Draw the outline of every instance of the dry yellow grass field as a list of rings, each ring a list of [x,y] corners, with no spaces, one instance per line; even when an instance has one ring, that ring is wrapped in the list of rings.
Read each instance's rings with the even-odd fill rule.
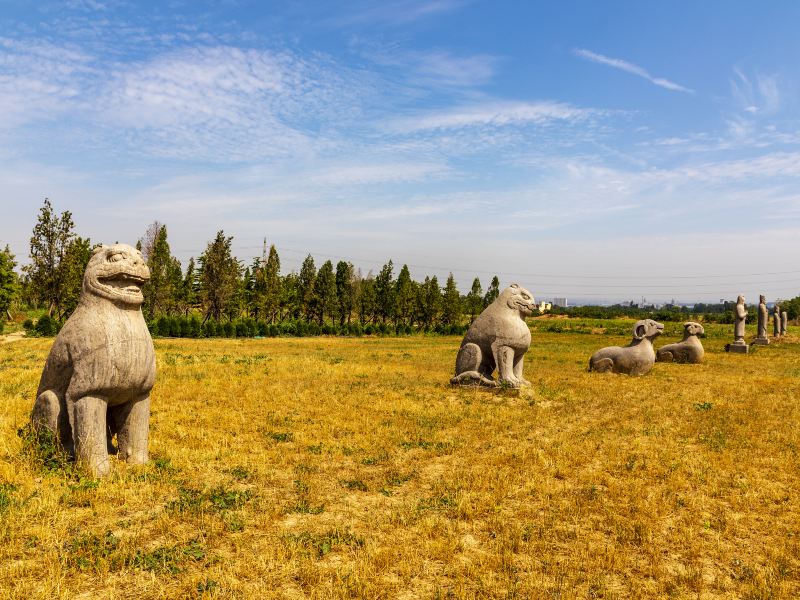
[[[58,468],[50,472],[23,453],[17,430],[26,423],[51,339],[27,339],[0,346],[0,598],[795,598],[800,596],[800,379],[800,344],[793,338],[746,356],[724,354],[722,339],[708,338],[704,365],[659,364],[642,378],[587,373],[588,356],[600,346],[627,342],[626,336],[535,331],[525,370],[533,389],[498,393],[448,387],[459,339],[454,337],[265,339],[261,340],[157,340],[158,378],[154,391],[149,466],[132,468],[115,461],[113,476],[98,482]]]

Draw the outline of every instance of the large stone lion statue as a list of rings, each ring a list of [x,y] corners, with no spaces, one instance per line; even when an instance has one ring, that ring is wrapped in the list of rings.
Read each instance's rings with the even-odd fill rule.
[[[96,476],[106,475],[110,471],[109,452],[114,452],[112,441],[116,435],[118,457],[130,463],[145,463],[148,459],[150,394],[155,378],[155,359],[153,343],[141,311],[143,297],[141,288],[150,278],[149,270],[140,252],[125,244],[96,247],[87,265],[78,306],[62,328],[52,347],[42,374],[31,419],[34,428],[46,428],[55,433],[63,447]]]
[[[523,376],[523,358],[530,345],[531,333],[524,319],[539,310],[531,293],[515,283],[503,291],[472,323],[463,340],[456,359],[455,375],[449,382],[455,385],[479,385],[491,387],[506,386],[515,388],[531,385]],[[498,371],[499,381],[495,381],[492,376],[495,369]]]

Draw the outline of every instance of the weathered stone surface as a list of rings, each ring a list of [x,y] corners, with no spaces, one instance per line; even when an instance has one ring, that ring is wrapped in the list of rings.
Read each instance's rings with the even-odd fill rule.
[[[749,347],[746,343],[742,344],[730,343],[732,344],[726,344],[725,349],[727,352],[736,353],[741,353],[745,354],[749,353]]]
[[[745,337],[745,327],[747,314],[747,310],[745,304],[745,297],[741,294],[737,299],[737,303],[734,312],[735,323],[734,324],[734,340],[733,344],[737,344],[740,345],[745,344],[744,335]]]
[[[628,346],[621,347],[617,346],[600,349],[591,356],[589,363],[589,371],[622,373],[632,375],[643,375],[650,371],[656,358],[652,343],[655,338],[663,333],[663,325],[651,319],[637,321],[633,329],[633,339]]]
[[[775,304],[773,311],[773,334],[776,338],[780,336],[781,332],[781,308],[779,304]]]
[[[531,334],[524,318],[534,313],[538,308],[531,293],[517,284],[513,284],[501,293],[474,321],[465,335],[456,359],[455,375],[449,382],[454,385],[478,385],[490,387],[507,386],[516,388],[531,384],[523,377],[523,360],[531,341]],[[492,376],[496,367],[500,381],[495,381]]]
[[[704,329],[701,324],[694,322],[686,322],[684,325],[684,334],[681,342],[666,345],[660,348],[656,352],[656,361],[661,362],[698,363],[702,362],[704,355],[704,349],[698,335],[704,334]]]
[[[788,315],[786,311],[782,311],[781,314],[781,335],[786,335],[787,333],[788,319]]]
[[[769,345],[769,340],[767,332],[768,322],[768,310],[766,304],[765,296],[760,294],[760,299],[758,309],[757,336],[754,343],[760,345]]]
[[[95,249],[85,271],[79,304],[58,335],[52,347],[42,374],[31,419],[34,427],[44,427],[56,433],[62,446],[97,476],[105,475],[110,471],[109,451],[113,451],[112,438],[116,435],[118,456],[130,463],[145,463],[148,459],[150,394],[155,378],[155,359],[153,343],[140,309],[143,299],[141,287],[149,278],[149,271],[139,251],[124,243]]]

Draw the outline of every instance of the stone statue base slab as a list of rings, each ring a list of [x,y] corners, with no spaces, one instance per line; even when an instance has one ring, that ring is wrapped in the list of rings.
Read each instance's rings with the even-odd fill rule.
[[[753,340],[753,344],[758,345],[769,345],[770,341],[769,338],[756,338]]]
[[[749,345],[745,344],[738,344],[733,343],[725,345],[725,351],[732,353],[740,353],[745,354],[749,353]]]

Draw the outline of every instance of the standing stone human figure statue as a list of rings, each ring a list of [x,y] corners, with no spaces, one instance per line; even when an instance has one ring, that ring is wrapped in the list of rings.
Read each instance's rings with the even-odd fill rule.
[[[33,427],[52,431],[59,443],[95,476],[106,476],[110,470],[109,451],[116,451],[119,458],[133,464],[144,464],[148,459],[150,392],[155,380],[155,354],[152,340],[140,309],[143,300],[142,287],[151,276],[140,251],[125,244],[96,247],[87,265],[78,305],[59,333],[51,349],[42,374],[31,418]],[[117,449],[111,444],[115,436]]]
[[[782,311],[781,314],[781,334],[782,336],[787,334],[788,317],[788,313],[786,311]]]
[[[774,306],[773,319],[773,333],[774,337],[778,338],[781,334],[781,309],[780,305],[776,303]]]
[[[734,332],[734,342],[725,346],[728,352],[746,353],[750,350],[744,339],[747,310],[745,304],[745,299],[743,295],[738,295],[737,302],[734,312],[735,319]]]
[[[760,299],[758,309],[758,319],[757,336],[754,343],[761,345],[769,345],[769,339],[767,334],[768,318],[768,309],[767,309],[764,295],[760,295]]]

